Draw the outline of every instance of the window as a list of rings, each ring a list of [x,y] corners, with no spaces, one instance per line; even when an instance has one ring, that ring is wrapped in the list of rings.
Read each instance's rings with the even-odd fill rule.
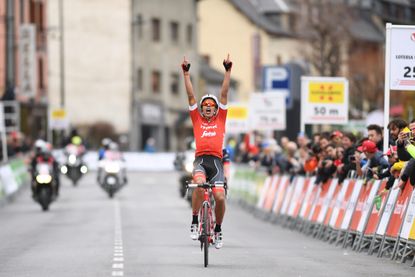
[[[153,71],[152,74],[152,78],[151,82],[152,86],[152,92],[155,93],[160,93],[161,85],[161,73],[158,71]]]
[[[142,38],[143,34],[143,20],[141,15],[139,13],[136,17],[136,19],[134,23],[134,26],[136,26],[137,33],[137,37],[140,39]]]
[[[43,77],[44,77],[44,71],[43,73],[44,68],[43,61],[42,59],[39,59],[38,66],[38,81],[39,87],[42,91],[45,87],[45,85]]]
[[[171,22],[170,25],[171,41],[174,43],[178,43],[179,39],[179,24],[176,22]]]
[[[142,91],[143,87],[143,73],[141,68],[140,68],[138,69],[137,70],[137,74],[136,78],[137,78],[136,80],[137,90]]]
[[[152,38],[154,42],[159,42],[161,37],[161,31],[160,20],[155,18],[153,18],[152,21]]]
[[[171,93],[177,95],[179,92],[179,74],[175,73],[172,73],[171,76],[171,80],[170,87]]]
[[[189,24],[187,27],[186,34],[186,39],[188,44],[191,45],[193,42],[193,30],[192,25]]]

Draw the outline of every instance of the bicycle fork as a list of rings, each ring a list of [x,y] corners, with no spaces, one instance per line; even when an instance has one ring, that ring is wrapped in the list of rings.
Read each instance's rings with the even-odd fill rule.
[[[213,231],[213,222],[212,209],[210,203],[209,191],[205,190],[204,195],[204,200],[202,204],[201,215],[200,234],[199,239],[201,243],[201,250],[203,250],[203,247],[204,243],[212,244],[213,242],[213,237],[212,239]]]

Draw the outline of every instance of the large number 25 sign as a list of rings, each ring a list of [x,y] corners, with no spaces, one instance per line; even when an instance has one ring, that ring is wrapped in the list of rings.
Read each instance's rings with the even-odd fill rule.
[[[415,67],[412,67],[412,68],[408,66],[407,66],[405,67],[404,68],[404,72],[405,70],[404,77],[407,78],[415,78]]]

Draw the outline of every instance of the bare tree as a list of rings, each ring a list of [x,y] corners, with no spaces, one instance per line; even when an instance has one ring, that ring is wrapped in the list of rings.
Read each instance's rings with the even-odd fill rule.
[[[352,11],[348,6],[339,1],[329,0],[304,0],[299,2],[300,11],[301,37],[306,43],[308,50],[302,52],[306,59],[312,66],[315,71],[321,76],[339,76],[343,65],[343,50],[350,36],[348,30],[348,26],[352,17]]]

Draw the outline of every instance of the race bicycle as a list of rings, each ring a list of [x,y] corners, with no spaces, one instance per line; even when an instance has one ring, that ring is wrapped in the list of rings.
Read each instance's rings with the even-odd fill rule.
[[[208,182],[201,184],[188,184],[186,189],[193,188],[204,188],[204,198],[199,215],[200,220],[199,223],[199,239],[201,248],[204,252],[204,267],[207,267],[208,263],[208,256],[209,248],[210,244],[214,244],[214,226],[215,222],[214,213],[212,212],[214,200],[212,194],[212,188],[217,187],[222,187],[226,189],[226,185],[222,182],[216,182],[213,184]]]

